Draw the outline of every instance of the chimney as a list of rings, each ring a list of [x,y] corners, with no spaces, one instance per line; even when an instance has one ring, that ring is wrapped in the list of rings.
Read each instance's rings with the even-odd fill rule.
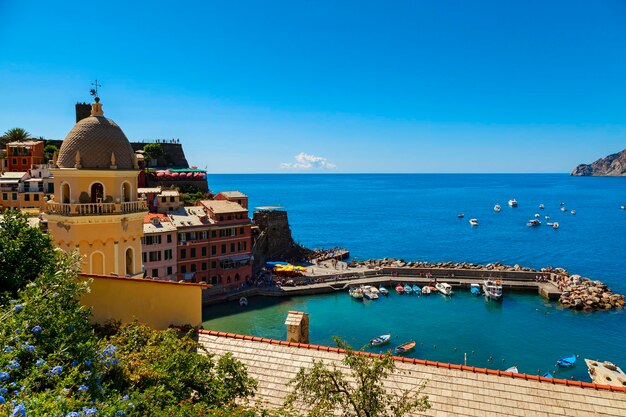
[[[84,103],[76,103],[75,107],[76,111],[76,123],[85,118],[90,116],[91,114],[91,105],[83,102]]]
[[[293,311],[289,311],[285,324],[287,327],[287,341],[289,342],[304,343],[309,344],[309,315],[305,313],[301,312]]]

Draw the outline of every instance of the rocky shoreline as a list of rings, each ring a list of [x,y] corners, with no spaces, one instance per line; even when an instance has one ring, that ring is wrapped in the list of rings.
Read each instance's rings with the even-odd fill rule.
[[[546,267],[539,270],[518,265],[511,266],[498,263],[491,263],[484,265],[461,262],[434,262],[411,261],[407,262],[401,259],[385,258],[383,259],[373,259],[361,261],[351,261],[347,266],[352,267],[364,267],[369,269],[386,268],[418,268],[441,269],[480,270],[510,272],[537,272],[537,280],[549,280],[563,292],[558,301],[562,305],[571,309],[586,311],[610,310],[624,307],[626,303],[624,295],[612,292],[604,283],[577,275],[570,275],[566,269],[558,267]]]

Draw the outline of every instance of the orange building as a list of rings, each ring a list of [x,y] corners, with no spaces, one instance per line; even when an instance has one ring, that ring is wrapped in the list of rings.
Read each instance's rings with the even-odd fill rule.
[[[44,141],[24,141],[22,142],[11,142],[7,144],[7,171],[12,172],[27,172],[34,165],[44,164]]]

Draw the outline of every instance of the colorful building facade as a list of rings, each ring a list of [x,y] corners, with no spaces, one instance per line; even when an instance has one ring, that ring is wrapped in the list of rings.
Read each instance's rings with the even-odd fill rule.
[[[142,238],[142,259],[145,277],[162,279],[173,281],[177,279],[177,261],[178,257],[177,248],[177,230],[169,218],[165,215],[158,213],[150,213],[145,215],[143,229],[144,235]]]
[[[20,142],[12,142],[8,143],[6,149],[7,171],[12,172],[25,172],[31,169],[32,165],[39,165],[44,163],[44,141],[24,141]]]

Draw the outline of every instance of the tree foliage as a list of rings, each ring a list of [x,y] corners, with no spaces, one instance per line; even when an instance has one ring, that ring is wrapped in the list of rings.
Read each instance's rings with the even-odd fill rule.
[[[58,153],[59,150],[55,145],[51,144],[49,144],[44,147],[44,158],[46,162],[51,161],[56,151]]]
[[[395,371],[395,363],[389,352],[381,357],[368,357],[355,353],[349,345],[336,338],[337,345],[346,351],[343,362],[348,368],[348,373],[334,364],[329,368],[323,361],[315,361],[310,369],[301,368],[291,383],[293,390],[288,396],[285,403],[287,407],[303,404],[309,407],[308,416],[331,415],[339,409],[344,417],[400,417],[414,411],[424,411],[430,408],[428,397],[420,395],[426,383],[424,382],[416,390],[386,389],[382,382]]]
[[[159,143],[150,143],[145,145],[143,149],[144,151],[144,156],[147,162],[154,159],[157,159],[165,154],[162,145]]]
[[[25,141],[32,138],[31,134],[22,128],[16,127],[17,128],[8,129],[0,138],[0,144],[3,148],[7,143],[12,142],[18,142]]]
[[[17,211],[6,210],[0,218],[0,293],[7,292],[16,293],[18,289],[23,288],[27,283],[32,281],[40,274],[49,269],[53,259],[55,250],[49,235],[43,234],[40,230],[29,225],[27,216]]]

